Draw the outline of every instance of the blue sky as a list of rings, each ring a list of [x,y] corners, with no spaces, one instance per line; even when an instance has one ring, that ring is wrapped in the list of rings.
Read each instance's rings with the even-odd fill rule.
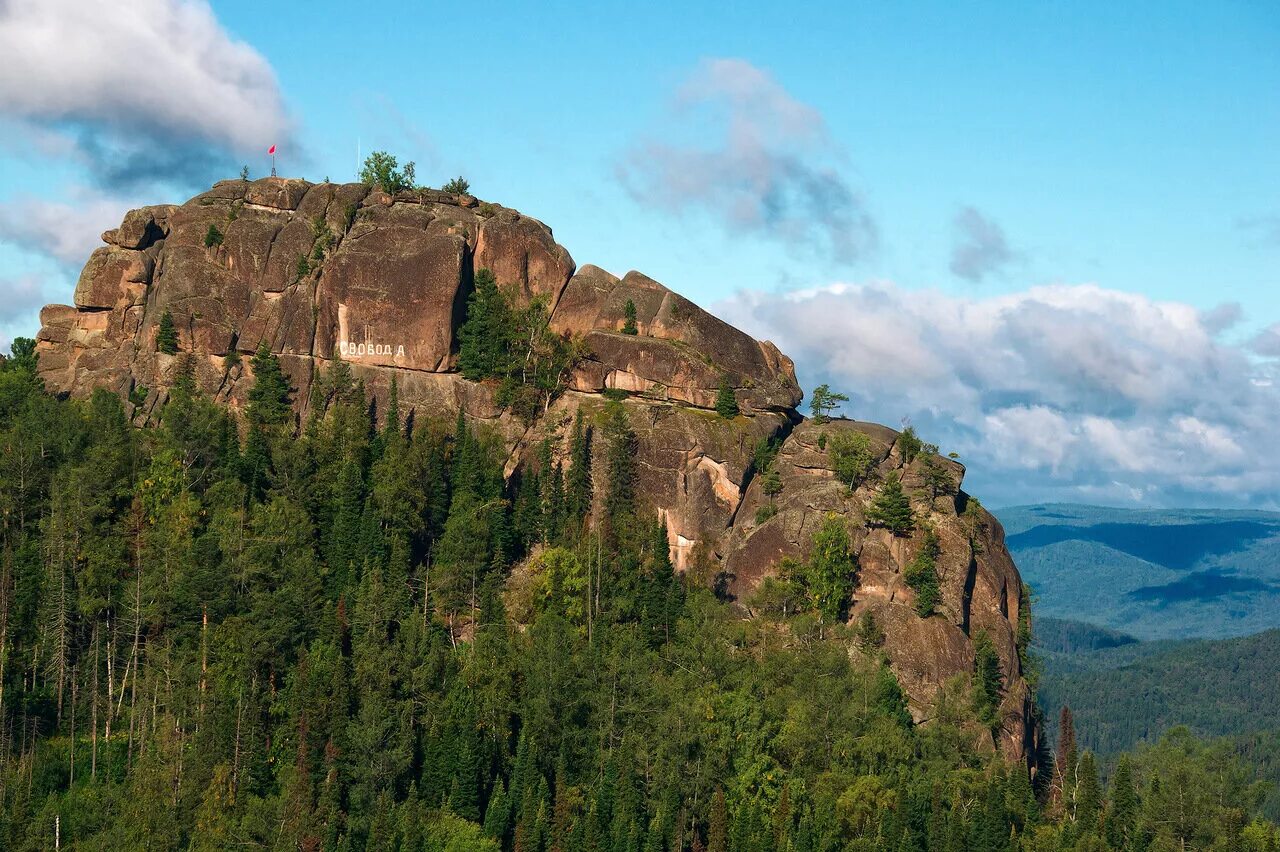
[[[637,268],[791,351],[806,386],[828,379],[853,394],[850,414],[895,423],[904,416],[971,461],[970,483],[998,503],[1030,499],[1275,506],[1280,473],[1246,458],[1280,410],[1272,382],[1280,341],[1280,8],[1273,3],[1049,4],[738,4],[730,10],[684,4],[379,4],[365,15],[349,4],[141,1],[128,13],[77,0],[13,0],[0,14],[0,49],[21,60],[0,74],[0,236],[0,340],[34,330],[34,307],[67,299],[80,259],[127,205],[184,198],[247,162],[254,174],[267,170],[266,145],[279,142],[281,173],[351,180],[358,149],[384,148],[418,163],[418,178],[432,185],[465,173],[477,193],[547,221],[576,260],[620,272]]]

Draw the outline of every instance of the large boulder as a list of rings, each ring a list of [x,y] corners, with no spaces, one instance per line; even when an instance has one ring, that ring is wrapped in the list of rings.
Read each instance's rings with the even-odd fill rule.
[[[740,406],[755,410],[787,411],[794,408],[802,397],[790,359],[780,353],[772,343],[755,339],[710,314],[647,276],[632,271],[620,279],[594,266],[586,266],[570,280],[551,320],[554,330],[586,337],[590,357],[574,375],[575,387],[581,390],[602,390],[607,387],[640,392],[656,391],[674,399],[705,408],[713,407],[721,381],[727,379],[734,388]],[[635,334],[625,334],[628,302],[635,308]]]

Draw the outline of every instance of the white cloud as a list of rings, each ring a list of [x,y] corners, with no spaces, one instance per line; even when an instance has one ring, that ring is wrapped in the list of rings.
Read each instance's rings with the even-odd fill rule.
[[[778,241],[792,249],[814,249],[840,262],[856,261],[876,248],[877,228],[858,192],[843,178],[838,167],[846,153],[830,137],[820,112],[792,97],[770,74],[741,59],[705,60],[675,94],[668,115],[625,155],[617,170],[623,185],[638,202],[672,213],[701,212],[711,216],[732,232],[753,234]]]
[[[38,326],[38,312],[48,299],[40,276],[27,274],[11,277],[0,277],[0,353],[7,353],[14,336],[32,336],[34,328]]]
[[[129,200],[80,188],[74,188],[67,193],[71,196],[70,202],[55,202],[25,195],[0,203],[0,239],[31,251],[48,256],[75,271],[85,263],[93,249],[100,245],[102,232],[119,224],[124,214],[132,205]]]
[[[291,127],[272,68],[253,47],[228,35],[205,0],[132,0],[128,3],[105,3],[98,0],[3,0],[0,11],[0,111],[39,130],[52,131],[72,141],[80,156],[92,164],[96,179],[115,187],[153,178],[192,175],[216,161],[289,141]]]
[[[892,423],[909,416],[926,437],[960,453],[971,466],[970,481],[977,494],[998,502],[1047,499],[1127,499],[1138,494],[1144,502],[1273,503],[1280,486],[1280,459],[1258,450],[1269,446],[1280,415],[1280,389],[1273,381],[1279,365],[1216,336],[1238,310],[1198,311],[1191,306],[1089,285],[1053,285],[987,298],[953,296],[936,290],[908,290],[883,281],[863,284],[840,284],[783,294],[742,292],[716,306],[721,316],[755,334],[772,339],[796,360],[803,382],[829,381],[854,398],[846,408],[850,416]],[[1257,352],[1280,355],[1255,342]]]

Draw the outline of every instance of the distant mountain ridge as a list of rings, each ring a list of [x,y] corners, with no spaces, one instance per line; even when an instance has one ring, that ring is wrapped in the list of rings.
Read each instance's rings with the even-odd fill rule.
[[[1237,510],[1126,509],[1072,504],[1050,504],[1004,508],[997,513],[1006,529],[1008,547],[1038,599],[1037,615],[1082,621],[1129,633],[1140,639],[1220,638],[1245,635],[1280,626],[1280,513]]]

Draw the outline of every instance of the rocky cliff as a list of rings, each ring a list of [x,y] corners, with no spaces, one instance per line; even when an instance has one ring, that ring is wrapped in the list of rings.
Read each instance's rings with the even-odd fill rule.
[[[801,395],[791,361],[770,343],[757,341],[638,272],[617,277],[591,265],[580,269],[543,223],[501,206],[431,190],[389,194],[366,187],[272,178],[255,181],[225,181],[185,203],[132,210],[92,255],[80,276],[72,306],[46,306],[38,343],[40,370],[50,390],[79,396],[104,386],[129,399],[139,423],[154,417],[174,377],[178,357],[156,351],[162,316],[173,317],[181,352],[196,354],[198,384],[232,409],[242,406],[253,378],[247,355],[264,343],[277,354],[294,387],[299,415],[311,406],[311,385],[328,363],[341,358],[383,404],[394,376],[401,406],[423,417],[466,417],[491,424],[506,439],[512,472],[548,437],[564,450],[575,414],[602,407],[608,388],[627,393],[624,405],[638,439],[639,490],[644,503],[666,518],[677,567],[712,566],[742,606],[786,556],[804,560],[814,530],[830,512],[845,519],[859,563],[851,620],[872,611],[885,634],[885,651],[920,721],[928,718],[942,683],[974,667],[974,638],[984,630],[999,653],[1005,689],[994,745],[1011,759],[1026,759],[1032,746],[1031,695],[1023,679],[1016,641],[1023,600],[1021,580],[1005,548],[1000,524],[961,491],[962,466],[941,459],[953,485],[934,496],[922,479],[924,459],[906,460],[893,429],[841,419],[817,425],[796,414]],[[487,268],[521,300],[545,299],[553,331],[581,339],[586,355],[573,367],[565,389],[532,424],[501,408],[493,385],[465,380],[456,370],[458,335],[475,271]],[[889,472],[898,471],[921,522],[909,537],[868,525],[865,509]],[[924,546],[926,526],[938,537],[941,601],[932,617],[919,617],[903,572]],[[844,431],[868,437],[875,471],[853,492],[835,477],[827,443]],[[753,465],[753,450],[766,438],[781,443],[772,469],[781,490],[766,496]],[[727,376],[742,414],[727,421],[714,413],[717,390]],[[635,306],[636,335],[623,333],[628,301]]]

